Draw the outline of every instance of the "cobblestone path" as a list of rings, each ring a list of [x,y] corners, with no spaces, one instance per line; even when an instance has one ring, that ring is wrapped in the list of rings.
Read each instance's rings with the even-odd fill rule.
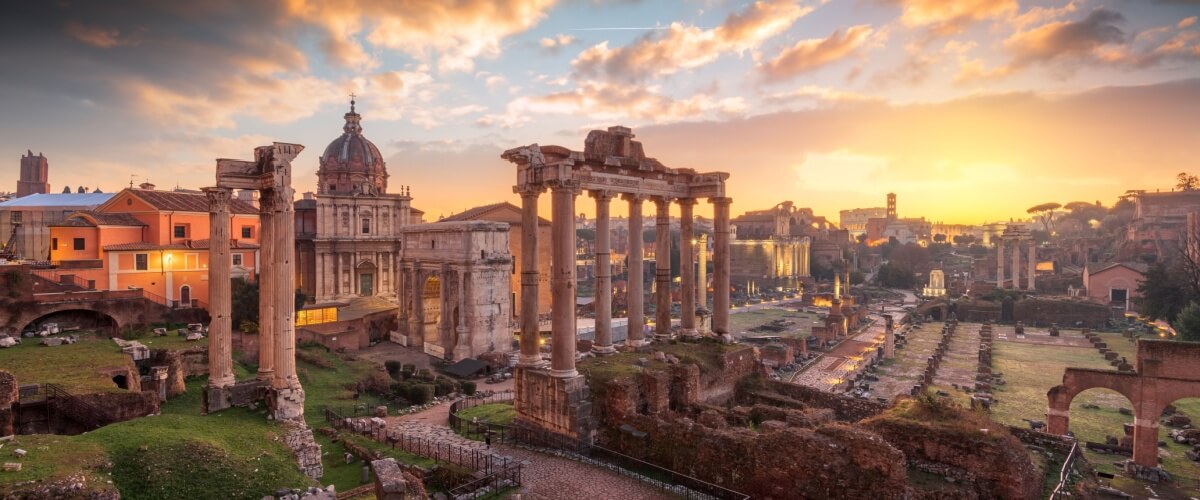
[[[500,445],[492,447],[496,452],[529,463],[522,469],[523,483],[528,492],[527,498],[538,500],[582,500],[586,499],[641,500],[674,498],[665,492],[640,481],[620,475],[612,471],[568,459],[510,446]]]

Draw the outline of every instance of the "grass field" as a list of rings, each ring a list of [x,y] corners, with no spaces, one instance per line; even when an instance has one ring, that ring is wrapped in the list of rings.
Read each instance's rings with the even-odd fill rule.
[[[992,406],[992,419],[1014,426],[1027,427],[1026,419],[1044,421],[1048,402],[1046,393],[1052,387],[1060,384],[1066,367],[1113,369],[1094,348],[1070,347],[1017,343],[997,340],[994,344],[993,359],[994,372],[1002,373],[1006,384],[994,387],[994,395],[999,403]],[[1131,423],[1134,417],[1121,414],[1119,408],[1132,408],[1132,403],[1117,392],[1106,389],[1090,389],[1079,394],[1072,402],[1070,413],[1070,429],[1080,441],[1104,442],[1106,436],[1123,436],[1123,423]],[[1184,457],[1187,446],[1173,443],[1168,438],[1169,427],[1160,425],[1161,440],[1168,441],[1167,448],[1160,448],[1163,467],[1175,477],[1174,484],[1194,496],[1200,492],[1200,466]],[[1084,455],[1098,471],[1113,473],[1117,470],[1113,463],[1124,458],[1087,451]],[[1185,399],[1176,402],[1175,406],[1192,418],[1200,420],[1200,399]],[[1128,351],[1130,360],[1135,347],[1119,334],[1103,334],[1114,338],[1108,341],[1110,347],[1119,352]],[[1118,480],[1112,484],[1136,495],[1143,488],[1130,480]],[[1083,408],[1085,404],[1098,405],[1098,409]]]
[[[116,392],[124,390],[116,386],[110,376],[99,372],[104,369],[132,366],[132,360],[111,340],[84,335],[78,343],[51,347],[40,345],[40,338],[24,338],[20,345],[0,350],[0,368],[13,374],[20,384],[32,384],[51,383],[60,385],[75,393]]]

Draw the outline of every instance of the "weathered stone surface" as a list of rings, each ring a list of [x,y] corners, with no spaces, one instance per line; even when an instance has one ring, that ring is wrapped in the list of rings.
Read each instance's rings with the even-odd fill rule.
[[[429,498],[420,480],[411,474],[404,472],[394,458],[389,458],[372,461],[370,465],[375,477],[375,498],[381,500],[412,500]]]

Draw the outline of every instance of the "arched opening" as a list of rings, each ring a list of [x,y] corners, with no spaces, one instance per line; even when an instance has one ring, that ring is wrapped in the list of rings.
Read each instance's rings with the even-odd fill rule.
[[[125,390],[129,390],[128,381],[126,375],[120,374],[112,377],[112,380],[115,385],[121,389]]]
[[[94,332],[98,334],[111,337],[117,334],[118,324],[114,318],[102,312],[84,309],[70,309],[45,314],[22,326],[21,331],[26,332],[30,331],[37,332],[52,324],[56,324],[60,331],[74,329],[86,332]]]
[[[356,279],[358,283],[358,295],[363,296],[371,296],[375,295],[376,286],[375,288],[376,267],[371,261],[364,261],[355,268]]]
[[[182,285],[180,288],[180,305],[184,307],[191,307],[192,303],[191,292],[191,287],[188,285]]]
[[[1126,397],[1115,390],[1104,388],[1091,388],[1076,394],[1071,403],[1069,411],[1069,429],[1080,443],[1092,442],[1131,449],[1135,405]],[[1127,436],[1125,424],[1129,424]]]
[[[425,282],[423,287],[422,298],[424,317],[427,332],[437,332],[441,316],[441,289],[442,283],[440,277],[436,276],[430,276]]]

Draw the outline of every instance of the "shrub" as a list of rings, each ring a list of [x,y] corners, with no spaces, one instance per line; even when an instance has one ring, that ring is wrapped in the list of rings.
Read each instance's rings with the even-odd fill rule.
[[[416,373],[417,378],[424,380],[430,381],[434,381],[434,376],[430,370],[426,368],[422,368]]]
[[[401,370],[401,362],[394,360],[389,360],[385,362],[385,367],[388,373],[395,379],[399,379],[399,374]]]
[[[454,381],[446,377],[440,377],[435,380],[435,392],[437,396],[444,396],[458,391],[458,384]]]
[[[419,405],[429,403],[435,397],[435,386],[431,384],[413,384],[408,391],[408,399],[411,403]]]
[[[464,381],[460,383],[462,393],[468,396],[474,395],[476,391],[476,383],[473,381]]]

